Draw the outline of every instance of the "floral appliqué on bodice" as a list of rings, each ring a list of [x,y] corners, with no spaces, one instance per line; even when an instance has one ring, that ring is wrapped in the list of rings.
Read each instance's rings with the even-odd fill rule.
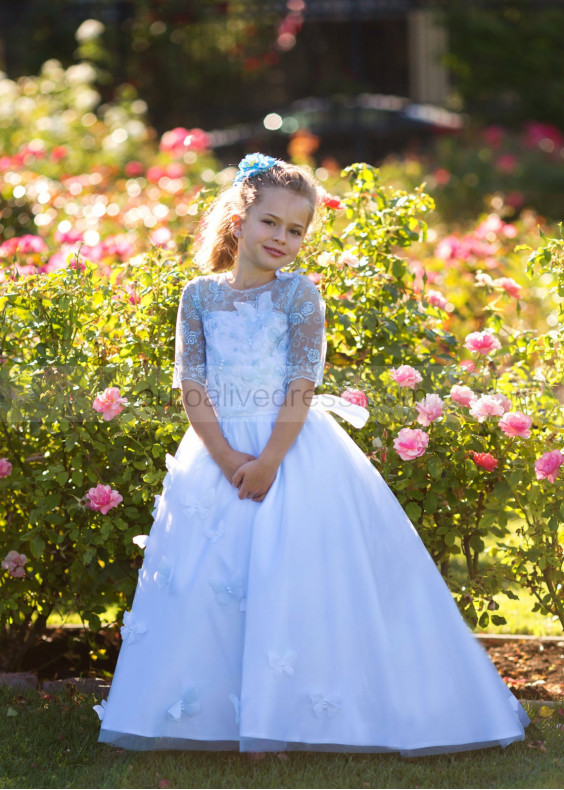
[[[303,274],[278,271],[272,281],[258,288],[237,291],[227,283],[225,273],[196,277],[187,284],[182,293],[178,312],[173,387],[180,387],[183,380],[193,380],[205,386],[210,399],[221,417],[276,412],[283,401],[289,381],[303,377],[318,385],[322,382],[325,353],[325,306],[315,285]]]

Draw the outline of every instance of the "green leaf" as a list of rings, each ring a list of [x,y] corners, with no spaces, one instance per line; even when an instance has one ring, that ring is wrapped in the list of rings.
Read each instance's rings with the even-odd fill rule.
[[[484,611],[481,615],[479,619],[478,623],[481,628],[483,628],[487,627],[490,621],[490,617],[488,612]]]
[[[505,617],[498,615],[491,615],[491,622],[495,625],[503,625],[507,623],[507,621]]]
[[[428,460],[427,465],[430,474],[434,479],[438,479],[442,473],[443,467],[441,459],[435,455],[431,455]]]
[[[435,494],[431,491],[425,496],[424,503],[424,511],[428,514],[432,514],[436,512],[438,504],[438,500]]]
[[[474,551],[481,552],[485,549],[485,544],[483,540],[480,535],[472,535],[469,541],[469,545]]]
[[[409,502],[406,506],[405,510],[409,518],[413,522],[417,522],[421,516],[422,512],[421,508],[418,504],[413,502]]]
[[[37,536],[32,536],[30,543],[31,552],[35,559],[40,559],[43,552],[45,548],[45,542],[41,538]]]

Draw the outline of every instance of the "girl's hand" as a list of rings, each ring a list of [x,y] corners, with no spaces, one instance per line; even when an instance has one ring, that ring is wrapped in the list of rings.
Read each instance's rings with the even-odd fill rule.
[[[268,463],[261,459],[254,459],[243,464],[234,474],[232,480],[233,484],[239,489],[239,499],[249,498],[256,502],[262,502],[268,492],[274,481],[278,467],[277,465]]]
[[[217,462],[228,481],[233,484],[233,476],[242,466],[251,461],[255,460],[255,456],[229,448],[229,451],[223,456],[221,460]]]

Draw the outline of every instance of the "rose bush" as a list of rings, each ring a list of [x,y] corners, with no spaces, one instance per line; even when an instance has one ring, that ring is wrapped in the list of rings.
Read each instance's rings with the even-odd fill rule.
[[[0,579],[0,646],[3,667],[14,667],[54,610],[73,608],[95,629],[110,604],[125,608],[135,586],[140,544],[131,539],[150,530],[152,500],[163,482],[165,453],[174,451],[187,425],[177,393],[170,390],[176,309],[182,285],[197,273],[190,260],[193,220],[234,170],[215,167],[209,154],[191,149],[184,128],[162,139],[160,150],[127,150],[109,165],[105,147],[81,173],[82,151],[67,178],[48,156],[37,158],[38,144],[22,152],[23,115],[4,140],[7,154],[0,166],[0,189],[4,197],[0,251],[5,265],[0,290],[0,552],[4,567]],[[419,189],[408,192],[384,185],[377,170],[361,163],[346,169],[340,198],[326,197],[320,220],[296,261],[319,288],[327,304],[328,350],[324,388],[372,411],[369,423],[353,435],[383,474],[411,518],[470,624],[503,623],[503,594],[513,597],[510,581],[532,591],[539,610],[564,622],[562,610],[562,404],[562,331],[552,319],[564,300],[562,239],[545,239],[539,248],[530,225],[510,226],[494,214],[481,219],[467,235],[428,233],[425,219],[433,213],[433,201]],[[112,137],[110,106],[96,120],[96,133]],[[449,572],[456,555],[463,557],[467,577],[461,584]],[[527,273],[517,241],[534,248]],[[28,211],[30,220],[12,224],[13,212]],[[485,537],[497,541],[485,563]],[[12,88],[25,96],[27,81]]]

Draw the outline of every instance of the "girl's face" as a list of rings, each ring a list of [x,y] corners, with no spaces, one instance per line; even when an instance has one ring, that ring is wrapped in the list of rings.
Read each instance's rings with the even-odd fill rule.
[[[302,244],[311,216],[311,207],[306,198],[287,189],[276,187],[272,187],[264,190],[258,201],[249,207],[245,219],[240,222],[240,232],[238,250],[237,267],[240,271],[244,270],[247,274],[273,272],[294,260]]]

